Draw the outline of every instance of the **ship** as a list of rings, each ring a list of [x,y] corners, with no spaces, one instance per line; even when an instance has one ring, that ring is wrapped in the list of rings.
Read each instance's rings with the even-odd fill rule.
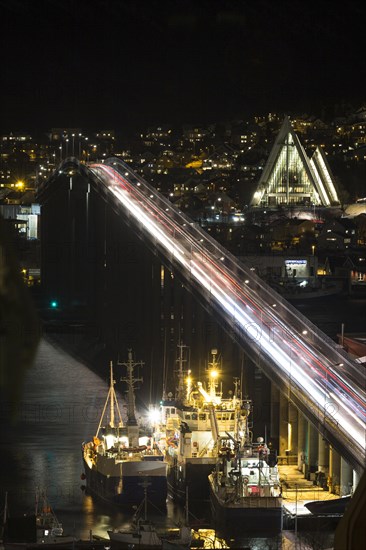
[[[217,458],[217,449],[212,433],[212,416],[211,405],[215,404],[216,414],[215,420],[219,434],[235,434],[235,412],[239,402],[239,379],[234,380],[234,390],[229,398],[223,398],[220,381],[221,363],[218,359],[218,349],[211,350],[212,360],[208,363],[206,383],[194,382],[191,371],[186,366],[187,360],[183,358],[185,345],[179,345],[178,369],[178,386],[175,396],[171,394],[163,395],[160,410],[160,424],[155,431],[159,434],[158,443],[164,452],[169,465],[168,474],[168,483],[169,493],[175,501],[185,502],[188,494],[190,505],[195,501],[209,500],[209,491],[208,476],[215,467]]]
[[[127,377],[122,377],[121,381],[127,383],[127,421],[124,425],[114,386],[115,382],[113,376],[113,363],[110,361],[110,379],[109,390],[95,436],[89,441],[82,444],[82,458],[85,472],[82,476],[86,481],[86,490],[100,499],[125,508],[131,508],[139,505],[143,498],[143,489],[141,484],[147,480],[150,484],[149,498],[152,504],[165,510],[167,495],[167,473],[168,465],[161,451],[147,432],[140,433],[140,428],[136,419],[135,396],[135,385],[143,379],[134,377],[134,367],[144,364],[134,362],[131,350],[128,350],[128,362],[117,364],[127,368]]]
[[[325,278],[321,281],[318,279],[310,283],[306,280],[290,279],[286,278],[278,281],[273,279],[268,281],[271,287],[279,293],[284,298],[289,301],[301,301],[311,299],[319,299],[341,294],[344,290],[342,281],[338,280],[329,280]]]
[[[257,438],[256,442],[252,442],[252,433],[249,428],[248,417],[250,413],[251,406],[237,408],[237,430],[234,437],[230,434],[226,434],[226,438],[217,435],[218,454],[215,469],[208,476],[210,492],[210,501],[212,517],[215,528],[232,534],[237,531],[255,533],[278,533],[282,531],[283,521],[283,511],[280,479],[277,464],[277,453],[269,448],[262,437]],[[212,413],[217,414],[215,409]]]

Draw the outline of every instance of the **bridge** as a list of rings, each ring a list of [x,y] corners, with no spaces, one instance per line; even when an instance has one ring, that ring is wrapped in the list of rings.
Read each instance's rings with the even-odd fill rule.
[[[207,233],[119,159],[111,158],[102,163],[96,163],[81,167],[91,184],[98,188],[101,195],[107,196],[113,207],[151,248],[161,253],[173,272],[178,272],[192,291],[198,295],[208,310],[214,314],[224,328],[252,360],[339,453],[360,474],[365,468],[366,429],[366,379],[363,367],[355,362],[333,341],[256,275],[249,265],[242,263],[213,239]]]

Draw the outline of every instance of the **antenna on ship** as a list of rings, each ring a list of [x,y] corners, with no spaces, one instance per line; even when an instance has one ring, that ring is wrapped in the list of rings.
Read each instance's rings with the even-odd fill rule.
[[[167,379],[168,371],[167,373],[166,362],[166,338],[167,340],[166,333],[166,328],[165,326],[164,333],[164,345],[163,364],[163,388],[162,397],[163,401],[167,399],[166,391]]]

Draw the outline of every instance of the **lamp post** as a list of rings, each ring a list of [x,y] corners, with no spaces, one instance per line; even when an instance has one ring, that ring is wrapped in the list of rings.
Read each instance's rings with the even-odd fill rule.
[[[86,161],[89,162],[89,157],[88,142],[88,137],[85,137],[85,140],[86,144],[85,142],[86,152]]]
[[[75,135],[76,134],[72,133],[72,156],[74,156],[74,149]]]

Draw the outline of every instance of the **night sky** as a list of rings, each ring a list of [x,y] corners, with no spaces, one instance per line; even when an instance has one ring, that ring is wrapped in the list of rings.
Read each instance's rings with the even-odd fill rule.
[[[218,122],[232,117],[243,118],[256,113],[279,112],[310,112],[321,115],[324,110],[348,101],[358,107],[365,102],[365,3],[351,0],[343,4],[325,1],[269,0],[196,1],[50,0],[0,0],[1,42],[1,94],[0,131],[21,130],[40,130],[58,126],[81,127],[85,129],[134,129],[156,123]]]

